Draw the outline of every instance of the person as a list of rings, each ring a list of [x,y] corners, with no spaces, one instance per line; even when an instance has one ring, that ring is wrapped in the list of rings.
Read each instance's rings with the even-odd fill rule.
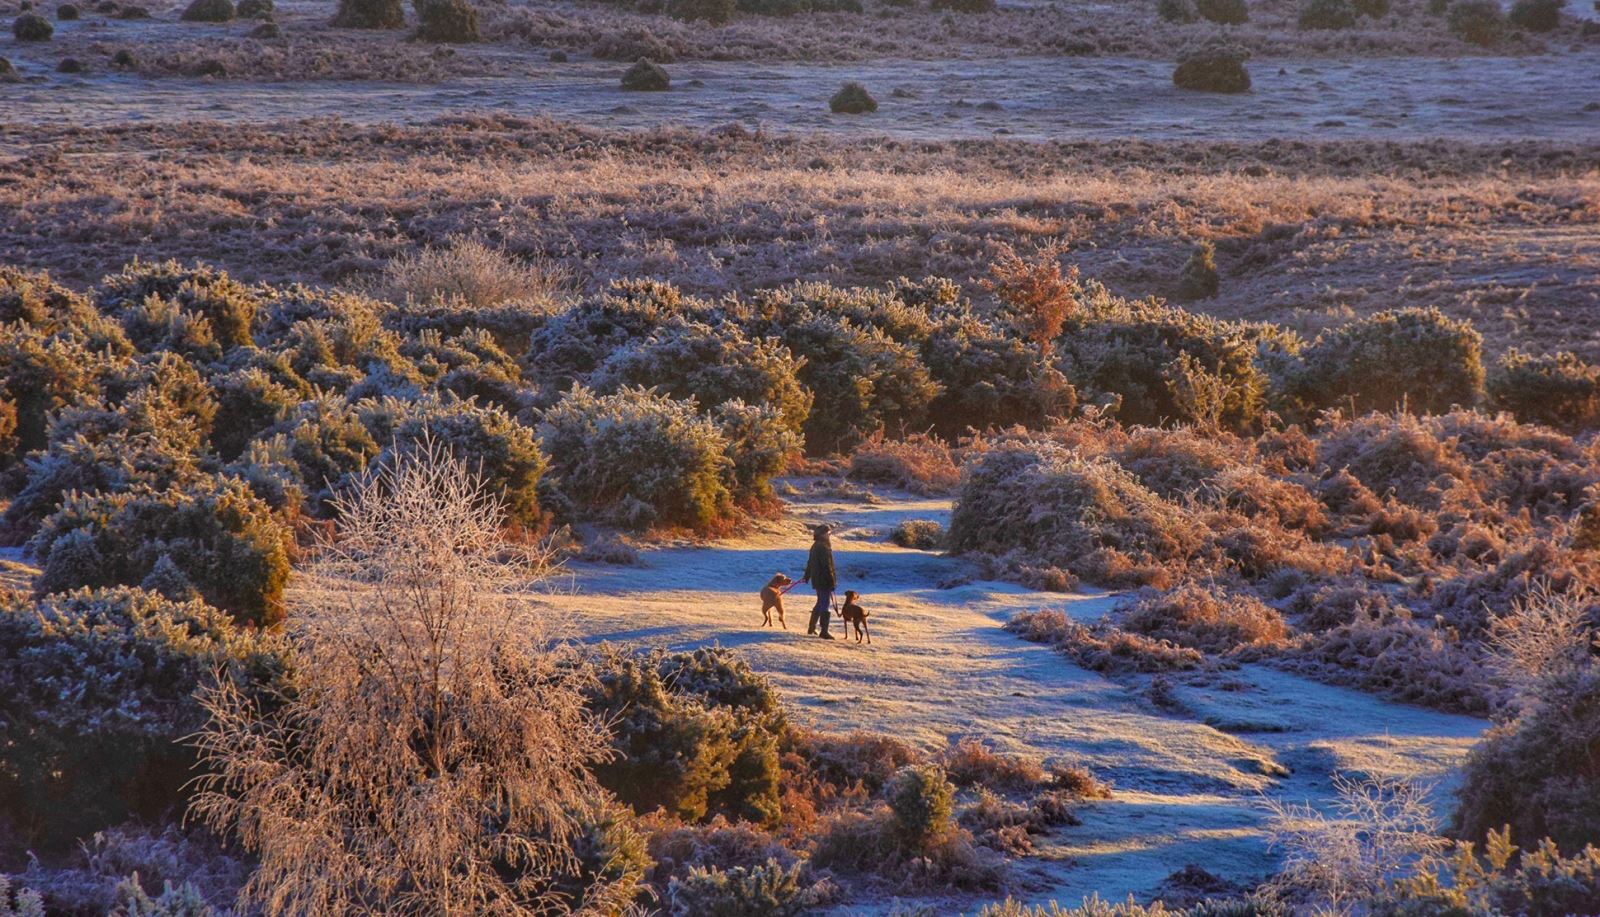
[[[832,598],[837,585],[836,573],[830,540],[830,526],[823,524],[813,528],[814,540],[801,581],[809,583],[816,592],[817,600],[811,616],[808,632],[824,639],[835,639],[829,632]]]

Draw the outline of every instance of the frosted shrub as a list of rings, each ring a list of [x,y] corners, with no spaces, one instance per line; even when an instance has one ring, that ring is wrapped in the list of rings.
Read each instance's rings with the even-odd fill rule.
[[[251,344],[254,318],[264,302],[261,291],[233,281],[226,273],[199,263],[187,268],[174,261],[159,263],[136,262],[102,280],[95,294],[95,303],[102,310],[122,317],[135,344],[143,351],[153,350],[161,341],[151,333],[156,328],[139,329],[136,317],[147,302],[153,299],[166,304],[185,321],[204,326],[195,333],[215,342],[222,348]]]
[[[1105,621],[1089,625],[1074,620],[1059,610],[1044,609],[1013,616],[1004,626],[1029,641],[1048,644],[1084,668],[1102,673],[1117,674],[1132,672],[1155,673],[1198,668],[1205,658],[1198,650],[1124,631]]]
[[[224,478],[200,478],[193,483],[161,491],[142,485],[121,493],[82,494],[71,497],[42,526],[29,545],[44,569],[35,588],[40,595],[81,586],[135,585],[147,578],[163,556],[170,557],[207,602],[250,624],[267,627],[282,619],[284,590],[289,571],[289,533],[241,480]],[[83,564],[85,556],[98,557],[99,564]]]
[[[417,402],[387,401],[363,406],[363,420],[377,441],[389,444],[382,459],[389,462],[396,451],[408,450],[419,443],[436,442],[462,458],[501,498],[509,521],[522,527],[536,527],[540,518],[538,486],[548,464],[533,431],[499,408],[454,400],[425,399]]]
[[[1272,840],[1283,853],[1283,866],[1271,885],[1283,896],[1305,907],[1336,913],[1383,896],[1388,883],[1406,877],[1438,855],[1446,845],[1429,805],[1427,788],[1411,783],[1381,778],[1358,779],[1336,774],[1333,783],[1339,797],[1330,815],[1309,805],[1299,806],[1268,799]]]
[[[1441,413],[1456,405],[1471,406],[1481,397],[1484,380],[1481,337],[1468,322],[1450,319],[1434,308],[1381,312],[1322,333],[1300,352],[1300,362],[1287,388],[1308,411],[1332,407],[1354,408],[1355,412],[1407,410],[1419,413]]]
[[[1182,568],[1203,545],[1205,534],[1185,512],[1148,490],[1123,468],[1104,458],[1086,459],[1054,442],[1038,440],[1001,443],[976,459],[967,469],[951,519],[948,543],[954,552],[982,554],[1002,558],[1011,555],[1066,570],[1087,580],[1108,584],[1160,580],[1168,568]]]
[[[733,502],[727,483],[731,467],[726,439],[713,421],[699,414],[693,401],[679,401],[642,389],[624,389],[612,395],[598,396],[581,387],[570,392],[559,404],[545,412],[538,436],[549,457],[554,484],[579,507],[622,526],[641,530],[659,526],[709,530],[732,522]]]
[[[747,404],[739,399],[720,404],[711,414],[727,443],[727,456],[731,462],[731,491],[742,506],[760,509],[773,507],[775,499],[770,480],[787,470],[789,466],[803,452],[803,437],[785,424],[780,407],[768,404]]]
[[[1229,430],[1256,424],[1263,410],[1269,379],[1256,365],[1255,329],[1151,303],[1135,303],[1112,298],[1093,287],[1082,312],[1067,321],[1066,331],[1058,341],[1062,370],[1083,400],[1120,401],[1116,416],[1125,424],[1155,425],[1172,422],[1193,422],[1199,419],[1177,402],[1173,394],[1171,366],[1185,354],[1190,366],[1220,379],[1223,392],[1216,420]]]
[[[960,473],[949,445],[942,440],[926,434],[914,434],[903,439],[891,439],[877,434],[857,447],[851,455],[847,476],[854,480],[893,486],[918,494],[943,494],[952,492],[960,482]]]
[[[694,822],[719,813],[772,826],[780,816],[777,741],[783,727],[783,718],[770,688],[741,663],[717,649],[656,656],[630,654],[608,647],[598,651],[594,664],[596,679],[587,692],[590,707],[611,726],[615,755],[595,768],[598,780],[641,814],[662,807],[677,817]]]
[[[598,393],[607,394],[629,386],[649,386],[678,399],[692,398],[707,411],[732,400],[775,408],[780,423],[793,432],[800,432],[812,408],[812,397],[797,378],[802,365],[777,339],[751,339],[729,321],[714,325],[696,321],[675,320],[652,332],[650,336],[614,350],[587,379],[585,384]]]
[[[889,540],[902,547],[924,550],[932,550],[938,548],[944,540],[945,534],[944,527],[935,520],[906,520],[897,524],[891,532]]]
[[[396,257],[386,265],[374,288],[374,293],[391,302],[420,304],[455,303],[475,311],[514,302],[553,309],[567,297],[571,277],[561,267],[541,261],[526,261],[474,238],[457,238],[440,247],[428,247]],[[461,40],[453,37],[429,40]]]
[[[1502,357],[1488,380],[1488,398],[1495,408],[1508,411],[1524,423],[1539,423],[1572,433],[1600,428],[1600,368],[1566,352],[1537,356],[1528,355],[1513,348]]]
[[[447,339],[437,330],[425,327],[401,345],[401,352],[415,363],[420,373],[437,391],[450,393],[463,400],[475,399],[515,412],[524,400],[520,367],[489,331],[475,328],[466,329]]]
[[[1130,631],[1213,654],[1276,648],[1286,644],[1289,631],[1279,613],[1263,603],[1251,593],[1190,582],[1166,593],[1146,592],[1119,606],[1115,614],[1120,625]]]
[[[611,353],[649,337],[651,333],[685,318],[714,320],[711,305],[683,297],[672,285],[647,281],[613,282],[602,296],[583,301],[549,317],[530,333],[527,349],[522,359],[527,380],[539,387],[542,401],[553,402],[573,384],[585,380]]]
[[[47,451],[28,456],[21,470],[26,483],[0,517],[0,539],[10,544],[23,544],[36,533],[42,520],[57,510],[70,492],[119,491],[138,484],[162,489],[195,478],[199,472],[193,456],[151,442],[146,438],[117,433],[95,441],[81,435],[53,442]]]
[[[251,483],[253,489],[276,508],[299,510],[304,503],[314,515],[322,515],[336,490],[354,476],[363,473],[381,450],[357,411],[340,398],[324,395],[299,403],[283,422],[250,444],[250,448],[227,470]]]
[[[220,458],[231,460],[239,456],[251,440],[269,428],[285,420],[301,400],[298,393],[280,384],[262,369],[252,367],[212,377],[210,381],[216,394],[217,410],[211,433],[211,446]]]
[[[947,437],[963,436],[970,430],[986,430],[1018,426],[1034,428],[1071,413],[1077,402],[1076,392],[1053,363],[1050,349],[1040,344],[1018,339],[1012,330],[995,321],[980,318],[964,307],[947,309],[922,347],[922,359],[941,390],[928,409],[929,424]]]
[[[799,377],[813,395],[813,405],[805,427],[807,447],[814,453],[850,449],[879,430],[895,436],[921,425],[933,401],[941,391],[913,348],[897,341],[873,327],[863,327],[832,315],[816,315],[784,327],[783,340],[791,352],[805,361]]]
[[[766,865],[748,868],[738,867],[725,871],[716,868],[691,870],[687,876],[673,880],[670,892],[673,914],[685,917],[795,917],[809,909],[812,903],[799,879],[805,866],[799,862],[786,869],[775,861],[769,860]]]
[[[234,837],[260,864],[241,894],[240,906],[272,913],[359,913],[378,900],[393,912],[440,914],[542,914],[565,908],[606,912],[624,907],[638,889],[616,877],[594,876],[577,901],[565,896],[583,870],[579,836],[584,817],[605,803],[589,769],[605,757],[606,729],[582,704],[585,675],[524,600],[529,586],[545,569],[539,556],[504,541],[505,508],[478,476],[440,447],[411,452],[339,497],[339,538],[322,541],[296,595],[301,689],[278,710],[266,710],[225,683],[201,698],[210,716],[197,744],[210,770],[190,811],[208,825]]]
[[[42,849],[58,851],[95,832],[133,817],[157,819],[182,804],[196,758],[181,741],[204,722],[204,712],[191,695],[218,671],[247,694],[268,694],[281,689],[287,666],[284,644],[276,637],[236,626],[228,615],[197,601],[177,603],[141,590],[120,587],[50,596],[33,603],[0,608],[0,738],[8,750],[0,765],[0,801],[8,818]]]
[[[1505,36],[1505,17],[1500,4],[1491,0],[1455,0],[1449,4],[1446,15],[1450,32],[1463,41],[1485,47],[1493,46]]]
[[[66,406],[93,400],[101,391],[98,361],[87,345],[73,336],[53,335],[16,325],[0,325],[0,390],[16,409],[16,446],[10,455],[14,458],[45,447],[49,442],[48,417],[52,412]]]

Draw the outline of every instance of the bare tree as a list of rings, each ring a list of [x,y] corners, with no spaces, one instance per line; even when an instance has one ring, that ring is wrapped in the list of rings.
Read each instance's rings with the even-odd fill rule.
[[[1438,856],[1447,846],[1427,798],[1427,788],[1405,781],[1383,778],[1356,779],[1336,774],[1333,779],[1338,798],[1328,814],[1309,805],[1290,805],[1274,799],[1266,802],[1271,815],[1269,826],[1273,845],[1283,851],[1284,859],[1280,872],[1268,885],[1270,890],[1300,903],[1308,913],[1334,915],[1357,913],[1361,904],[1381,897],[1392,882]]]
[[[1543,579],[1532,584],[1524,596],[1517,600],[1508,614],[1491,620],[1489,643],[1492,651],[1491,664],[1496,674],[1511,690],[1518,706],[1525,709],[1539,699],[1544,684],[1589,663],[1591,647],[1597,642],[1587,619],[1594,595],[1581,587],[1568,592],[1557,592]]]
[[[425,441],[370,477],[338,501],[339,534],[321,544],[292,596],[298,694],[267,710],[221,681],[203,698],[212,719],[197,740],[211,776],[203,778],[191,811],[215,829],[231,832],[259,857],[260,866],[241,894],[242,902],[275,914],[514,914],[615,913],[633,891],[601,882],[582,887],[573,842],[580,819],[605,797],[589,771],[608,748],[605,727],[585,709],[580,691],[584,672],[545,631],[525,600],[528,585],[543,574],[540,558],[502,539],[503,505],[464,464],[438,445]]]

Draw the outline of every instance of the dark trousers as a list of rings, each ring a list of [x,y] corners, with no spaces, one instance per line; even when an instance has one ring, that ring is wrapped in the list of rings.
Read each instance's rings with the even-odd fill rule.
[[[808,628],[808,633],[818,631],[822,635],[828,635],[833,590],[824,591],[820,590],[817,593],[817,601],[813,609]]]

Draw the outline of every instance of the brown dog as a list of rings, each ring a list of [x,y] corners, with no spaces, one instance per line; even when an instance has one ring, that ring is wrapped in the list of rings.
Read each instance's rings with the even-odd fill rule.
[[[781,573],[776,573],[761,591],[762,611],[764,618],[764,626],[772,626],[772,611],[776,610],[780,626],[787,629],[784,619],[784,611],[781,588],[792,585],[793,580]]]
[[[845,601],[839,612],[848,627],[853,627],[855,635],[856,642],[861,643],[864,636],[867,644],[871,643],[870,633],[867,628],[867,619],[870,615],[857,601],[858,593],[853,590],[846,590],[845,595]]]

